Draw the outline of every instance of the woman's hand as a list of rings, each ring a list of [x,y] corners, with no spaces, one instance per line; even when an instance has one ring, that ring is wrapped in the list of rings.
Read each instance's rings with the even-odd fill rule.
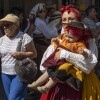
[[[21,56],[21,52],[11,52],[10,54],[13,58],[17,59],[21,59],[22,57]]]
[[[62,48],[57,48],[58,50],[55,54],[55,59],[56,61],[60,60],[60,56]]]
[[[78,51],[79,54],[81,54],[86,58],[88,58],[89,55],[88,54],[83,48],[80,48]]]

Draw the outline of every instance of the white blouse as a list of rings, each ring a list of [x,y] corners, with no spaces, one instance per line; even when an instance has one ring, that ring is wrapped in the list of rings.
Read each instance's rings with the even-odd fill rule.
[[[21,35],[22,37],[23,32],[19,32],[17,36],[11,39],[9,38],[5,35],[4,36],[0,38],[0,53],[1,59],[2,65],[1,63],[2,69],[2,73],[13,75],[16,74],[14,67],[15,65],[16,59],[15,59],[12,57],[11,57],[10,53],[13,52],[15,52],[17,48],[18,43],[20,40]],[[31,42],[32,40],[32,39],[28,34],[24,34],[23,36],[23,40],[22,44],[21,51],[26,51],[25,45]]]
[[[72,63],[85,73],[88,74],[90,73],[93,68],[94,68],[97,63],[97,61],[98,51],[95,43],[91,38],[89,41],[89,48],[88,53],[89,51],[89,56],[90,57],[86,58],[82,55],[80,54],[76,54],[69,51],[63,49],[62,51],[61,49],[60,59],[61,59],[65,58],[66,60],[71,62]],[[43,72],[47,71],[46,70],[44,67],[43,65],[42,67],[42,63],[51,55],[49,54],[52,54],[54,50],[54,46],[52,45],[50,45],[45,52],[42,59],[40,66],[40,70]]]
[[[48,39],[50,39],[58,36],[58,31],[56,27],[52,27],[52,28],[47,25],[45,21],[37,17],[35,21],[35,25],[36,27],[34,32],[32,33],[35,34],[42,34]],[[33,36],[33,38],[34,38],[34,37]]]

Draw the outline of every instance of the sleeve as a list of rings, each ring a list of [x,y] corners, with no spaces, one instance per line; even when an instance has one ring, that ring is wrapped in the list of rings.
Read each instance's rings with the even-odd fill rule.
[[[43,55],[40,66],[40,71],[44,73],[46,70],[42,65],[45,60],[54,52],[54,46],[52,45],[50,45],[47,49]]]
[[[84,56],[80,54],[76,54],[65,50],[62,50],[60,55],[60,59],[63,59],[64,58],[72,63],[85,73],[88,74],[90,73],[93,68],[94,68],[97,63],[97,57],[98,53],[96,45],[94,41],[92,40],[89,41],[90,46],[89,44],[90,48],[89,49],[91,50],[88,50],[89,54],[90,54],[88,58],[84,58]]]
[[[96,31],[96,24],[95,23],[93,24],[89,21],[86,19],[84,19],[83,22],[86,26],[88,28],[89,28],[93,36],[94,35],[95,36],[94,32]]]
[[[26,44],[31,42],[32,40],[32,39],[26,32],[24,35],[24,40],[23,38],[24,41],[23,42],[25,46]]]
[[[84,18],[83,21],[83,23],[88,27],[86,28],[93,29],[94,29],[94,26],[90,24],[92,23],[86,19],[88,18]],[[96,24],[95,27],[96,29]]]
[[[22,47],[22,51],[26,51],[26,46],[25,48],[26,44],[27,44],[34,41],[32,39],[26,32],[23,36]]]
[[[38,25],[38,27],[40,31],[41,32],[42,32],[47,39],[51,39],[51,38],[59,36],[58,35],[58,31],[56,27],[49,27],[46,23],[42,21],[43,22],[39,22]]]

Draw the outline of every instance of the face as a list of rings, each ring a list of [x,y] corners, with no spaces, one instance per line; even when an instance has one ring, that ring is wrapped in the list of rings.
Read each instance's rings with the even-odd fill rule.
[[[90,13],[90,16],[93,18],[95,18],[97,14],[96,10],[94,9],[92,9]]]
[[[71,12],[69,13],[66,11],[65,11],[62,16],[62,26],[64,29],[67,25],[63,23],[69,23],[78,21],[77,20],[76,15],[75,14]]]
[[[46,10],[44,9],[38,12],[38,16],[42,19],[45,19],[46,15]]]
[[[74,42],[78,41],[78,38],[73,35],[71,34],[73,33],[67,32],[66,33],[66,39],[70,42]]]
[[[12,38],[16,35],[16,31],[18,28],[16,24],[12,23],[4,23],[3,27],[4,25],[4,31],[6,36],[10,38]]]

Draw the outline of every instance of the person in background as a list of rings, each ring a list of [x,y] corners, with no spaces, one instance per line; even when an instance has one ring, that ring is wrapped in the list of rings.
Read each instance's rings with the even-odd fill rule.
[[[24,31],[24,30],[26,26],[25,27],[26,23],[24,15],[24,10],[22,8],[18,7],[12,7],[9,13],[11,13],[17,16],[18,17],[19,17],[21,25],[20,23],[20,30],[23,31]]]
[[[96,9],[94,5],[91,5],[87,7],[86,10],[86,16],[83,20],[83,22],[86,26],[89,30],[90,29],[91,34],[92,38],[94,38],[95,41],[98,49],[98,54],[100,53],[99,44],[98,46],[99,41],[98,36],[99,38],[100,31],[100,27],[98,27],[98,23],[99,21],[97,17],[97,13]],[[100,59],[99,61],[100,57],[99,55],[98,56],[98,62],[96,68],[96,72],[98,70],[99,66]]]
[[[10,11],[10,13],[14,14],[19,17],[21,25],[20,23],[20,31],[24,32],[25,33],[26,33],[31,36],[31,35],[35,28],[34,23],[34,19],[32,22],[32,18],[33,20],[31,13],[29,17],[29,21],[25,18],[24,14],[24,10],[22,8],[18,7],[12,7]],[[29,24],[30,21],[31,24]]]
[[[31,11],[30,10],[29,16],[27,20],[27,26],[24,31],[24,32],[28,33],[33,39],[33,33],[35,29],[35,16],[33,12]]]
[[[95,66],[97,63],[97,59],[98,53],[96,45],[93,39],[91,37],[88,41],[88,45],[89,45],[88,49],[90,50],[90,54],[88,58],[85,58],[83,55],[70,52],[70,51],[65,50],[61,48],[58,49],[58,52],[56,52],[55,57],[56,61],[58,61],[60,59],[65,59],[69,61],[79,68],[85,75],[84,74],[84,79],[82,83],[83,83],[82,88],[78,91],[75,90],[67,84],[66,83],[62,83],[58,81],[49,91],[47,94],[42,94],[40,100],[72,100],[90,100],[91,97],[91,100],[99,100],[100,94],[100,90],[99,92],[100,86],[100,82],[93,70]],[[62,13],[62,33],[63,34],[67,26],[66,25],[68,24],[63,24],[64,23],[78,22],[82,22],[81,17],[79,11],[72,7],[74,6],[70,5],[68,6],[64,6],[60,9]],[[54,47],[50,45],[45,52],[42,59],[40,66],[40,70],[43,72],[47,71],[46,70],[43,65],[42,65],[44,61],[48,58],[51,53],[54,52]],[[78,30],[75,31],[78,32]],[[86,38],[85,36],[84,38]]]
[[[37,51],[37,59],[36,60],[38,68],[39,68],[40,63],[44,52],[50,43],[50,39],[51,39],[58,36],[58,28],[57,30],[58,24],[57,27],[50,27],[46,24],[45,20],[46,14],[46,5],[43,3],[39,3],[37,4],[33,7],[31,11],[35,16],[36,17],[35,22],[35,29],[33,33],[33,38]]]
[[[20,31],[20,20],[16,15],[12,14],[7,14],[5,17],[0,20],[0,27],[1,25],[4,29],[5,35],[0,38],[0,52],[1,62],[1,66],[2,70],[1,75],[2,80],[5,92],[8,100],[24,100],[25,95],[26,97],[27,91],[27,84],[23,83],[16,74],[15,69],[16,60],[20,60],[28,57],[29,58],[34,59],[32,58],[36,58],[37,54],[32,38],[27,34],[23,34],[24,33]],[[18,42],[19,42],[21,37],[22,37],[22,36],[23,35],[23,38],[21,50],[20,52],[15,51],[17,50]]]
[[[48,24],[52,15],[56,10],[54,7],[51,7],[47,8],[46,21],[47,25]]]
[[[59,11],[54,11],[49,20],[48,26],[49,25],[51,27],[57,27],[55,26],[59,25],[58,32],[59,35],[61,31],[61,12]]]
[[[96,9],[94,5],[92,5],[87,8],[86,9],[86,16],[83,20],[83,22],[86,26],[89,30],[90,28],[91,33],[91,36],[96,39],[97,36],[97,32],[100,32],[100,31],[96,26],[97,21],[98,22]]]

